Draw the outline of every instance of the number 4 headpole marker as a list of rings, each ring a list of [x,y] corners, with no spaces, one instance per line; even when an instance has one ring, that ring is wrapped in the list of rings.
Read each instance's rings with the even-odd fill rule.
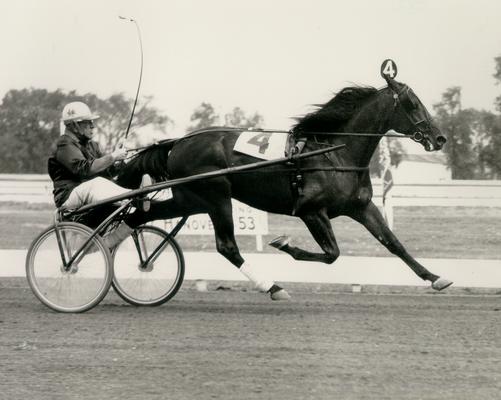
[[[382,64],[380,71],[381,75],[386,81],[395,79],[397,75],[398,71],[397,67],[394,61],[390,59],[385,59]]]

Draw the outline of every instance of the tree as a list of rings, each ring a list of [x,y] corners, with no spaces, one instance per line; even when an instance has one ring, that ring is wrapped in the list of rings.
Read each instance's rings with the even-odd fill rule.
[[[497,179],[501,178],[501,117],[498,113],[497,117],[487,116],[485,117],[488,122],[488,126],[491,128],[488,140],[488,144],[485,148],[482,155],[483,159],[491,170],[492,172],[492,178]],[[493,76],[496,80],[496,84],[501,84],[501,56],[495,57],[495,72]],[[501,114],[501,95],[495,99],[495,106],[497,111]]]
[[[240,107],[234,107],[232,111],[224,115],[225,126],[244,128],[258,128],[262,126],[264,122],[263,117],[257,112],[252,115],[248,116],[246,114]],[[221,118],[216,112],[213,106],[209,103],[203,102],[194,111],[190,119],[194,124],[187,129],[191,131],[218,125]]]
[[[130,109],[133,101],[122,94],[115,94],[106,99],[101,99],[93,94],[79,95],[74,91],[67,93],[60,90],[50,92],[45,89],[29,88],[31,89],[11,90],[5,95],[0,108],[0,145],[2,149],[2,157],[0,157],[0,171],[6,173],[46,173],[47,160],[50,155],[52,145],[60,133],[60,116],[64,105],[72,101],[85,101],[101,118],[97,124],[96,139],[101,142],[105,151],[110,150],[124,136],[130,116]],[[132,140],[139,128],[149,125],[163,131],[170,119],[162,114],[155,108],[150,105],[152,98],[147,97],[140,102],[133,120],[130,136]]]
[[[443,132],[447,137],[447,142],[444,150],[447,155],[449,168],[451,169],[453,179],[498,179],[501,175],[501,115],[482,110],[469,109],[463,110],[461,106],[461,87],[451,87],[442,96],[442,101],[434,106],[437,113],[437,120]],[[501,56],[494,58],[495,64],[495,71],[493,75],[497,84],[501,84]],[[495,109],[501,113],[501,95],[495,99]]]
[[[263,125],[264,121],[263,117],[260,114],[256,113],[250,116],[246,116],[245,112],[239,107],[235,107],[232,112],[225,115],[225,122],[227,126],[239,127],[244,128],[259,128]]]
[[[132,100],[125,97],[123,93],[112,94],[108,99],[101,99],[93,94],[87,94],[83,96],[83,101],[87,103],[91,109],[96,111],[100,116],[97,125],[96,138],[103,147],[104,152],[111,151],[122,140],[124,139],[130,118],[132,104]],[[153,98],[152,96],[146,96],[138,101],[128,136],[128,142],[136,142],[138,145],[141,141],[140,130],[148,126],[158,131],[165,133],[167,125],[173,122],[166,116],[161,114],[160,111],[151,105]]]
[[[501,116],[485,111],[481,111],[474,127],[474,141],[475,145],[474,150],[478,157],[478,167],[479,173],[477,178],[482,179],[501,179]]]
[[[446,153],[448,166],[451,170],[452,179],[474,179],[476,166],[478,158],[474,151],[471,125],[472,126],[476,116],[476,111],[471,109],[463,110],[461,106],[461,88],[456,86],[447,89],[442,95],[442,101],[433,106],[436,113],[436,121],[442,132],[447,138],[447,142],[444,148],[444,152]]]
[[[5,173],[28,172],[34,173],[39,172],[46,172],[46,163],[50,153],[51,144],[59,135],[59,125],[60,113],[65,102],[66,96],[62,91],[49,92],[44,89],[37,89],[11,90],[6,94],[0,107],[0,145],[2,149],[2,155],[0,159],[0,171]]]
[[[194,125],[191,125],[187,130],[192,131],[199,129],[205,128],[219,124],[219,118],[211,104],[206,102],[202,102],[194,111],[191,117],[190,116],[190,121],[194,123]]]
[[[493,76],[496,80],[496,84],[501,84],[501,56],[497,56],[499,57],[495,57],[495,72]],[[495,104],[497,112],[501,112],[501,95],[495,99]]]
[[[494,179],[501,174],[501,120],[500,116],[488,111],[472,109],[461,109],[461,87],[451,87],[442,96],[442,101],[434,106],[436,113],[436,118],[439,126],[447,138],[447,142],[444,148],[453,179]]]

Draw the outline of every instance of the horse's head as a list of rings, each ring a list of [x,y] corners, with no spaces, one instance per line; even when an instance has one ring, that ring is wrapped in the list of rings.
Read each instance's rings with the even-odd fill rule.
[[[426,108],[411,88],[405,84],[393,80],[396,75],[396,66],[392,60],[385,60],[381,68],[381,73],[387,82],[393,98],[393,102],[395,110],[390,124],[392,129],[411,137],[428,151],[441,150],[447,139],[443,135]]]

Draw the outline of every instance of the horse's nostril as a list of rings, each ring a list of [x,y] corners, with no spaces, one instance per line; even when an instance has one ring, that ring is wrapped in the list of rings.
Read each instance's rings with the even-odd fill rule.
[[[442,146],[442,145],[446,143],[447,139],[443,136],[438,136],[436,140],[438,145]]]

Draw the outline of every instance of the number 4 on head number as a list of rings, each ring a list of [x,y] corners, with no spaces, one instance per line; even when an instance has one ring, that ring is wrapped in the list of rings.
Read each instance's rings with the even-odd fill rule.
[[[398,70],[396,65],[394,61],[390,59],[384,60],[381,66],[381,74],[385,79],[389,78],[390,79],[394,79],[397,75]]]
[[[260,133],[250,138],[247,143],[258,146],[259,148],[259,152],[260,154],[264,154],[269,145],[269,144],[271,133]]]

